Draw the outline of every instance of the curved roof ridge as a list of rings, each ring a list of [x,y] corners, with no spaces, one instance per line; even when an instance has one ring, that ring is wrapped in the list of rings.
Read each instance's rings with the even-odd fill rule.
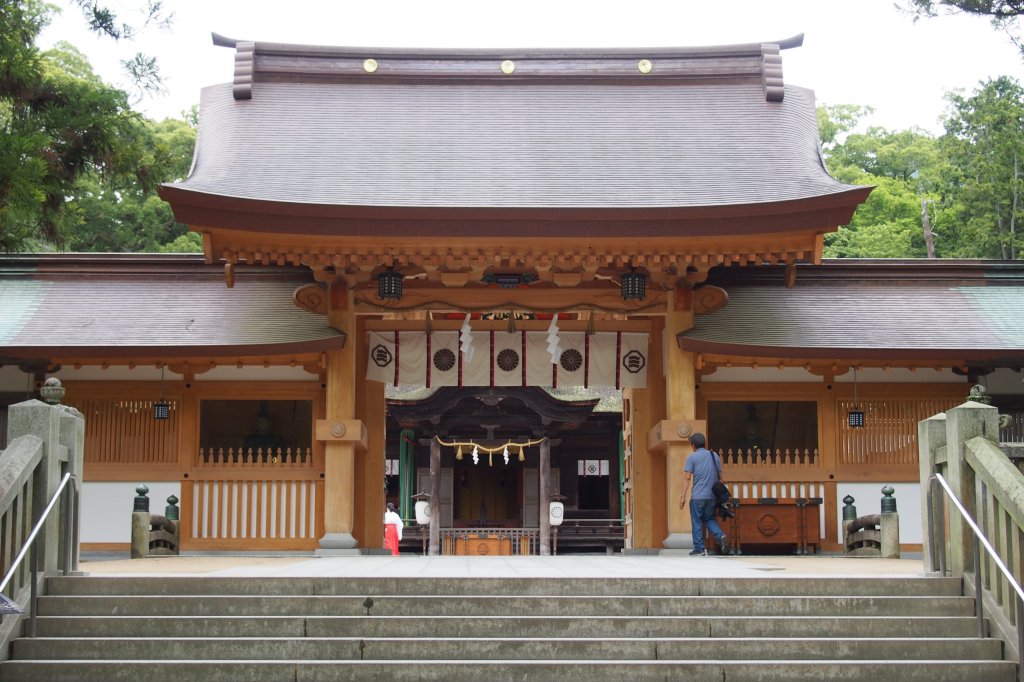
[[[776,41],[713,46],[626,48],[543,48],[487,49],[387,48],[341,47],[238,40],[213,33],[213,44],[236,49],[233,89],[235,99],[252,99],[254,83],[264,81],[362,82],[366,83],[404,81],[431,82],[444,81],[557,82],[643,82],[671,80],[675,82],[702,84],[727,84],[761,82],[767,101],[782,102],[784,91],[780,51],[802,46],[803,34]]]

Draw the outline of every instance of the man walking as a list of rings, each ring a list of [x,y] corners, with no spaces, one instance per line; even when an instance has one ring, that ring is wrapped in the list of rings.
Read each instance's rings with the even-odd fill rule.
[[[703,533],[705,523],[715,539],[722,554],[728,553],[727,537],[714,518],[716,499],[712,489],[714,483],[720,479],[722,465],[718,455],[705,448],[706,442],[705,436],[700,432],[690,435],[689,441],[695,450],[686,460],[684,467],[684,477],[682,495],[680,499],[680,509],[686,509],[687,497],[692,485],[689,506],[691,518],[694,549],[690,552],[690,556],[706,556],[708,553],[704,546]]]

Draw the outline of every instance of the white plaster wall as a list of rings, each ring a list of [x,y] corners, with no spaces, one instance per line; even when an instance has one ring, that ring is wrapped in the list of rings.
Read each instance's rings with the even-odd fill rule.
[[[900,536],[900,544],[918,544],[923,542],[924,531],[921,510],[921,485],[917,483],[893,483],[894,497],[897,502],[897,510],[899,514]],[[882,497],[881,488],[887,485],[883,482],[837,482],[837,518],[838,522],[837,535],[842,542],[842,499],[848,495],[853,497],[858,516],[865,516],[880,513]]]
[[[805,382],[822,383],[822,377],[796,367],[784,367],[780,369],[776,367],[764,368],[735,367],[731,368],[719,367],[714,373],[701,378],[701,383],[758,382]],[[950,370],[919,369],[912,371],[908,369],[894,368],[887,370],[879,368],[867,368],[857,371],[857,383],[904,383],[965,382],[965,396],[967,391],[966,378],[956,375]],[[835,378],[836,383],[853,383],[854,372],[850,371]]]
[[[204,373],[194,375],[196,382],[207,381],[317,381],[317,377],[307,372],[300,367],[280,366],[243,366],[241,369],[234,365],[216,367]],[[76,369],[72,367],[64,367],[55,376],[62,380],[95,381],[159,381],[161,377],[161,369],[148,364],[130,368],[126,366],[111,366],[106,369],[96,366],[86,366]],[[168,367],[164,372],[164,380],[169,381],[183,381],[183,375],[172,372]],[[19,371],[21,387],[25,386],[25,375]]]
[[[1020,372],[1009,369],[1000,369],[980,379],[982,383],[986,388],[987,392],[991,394],[1024,394],[1024,372]]]
[[[179,482],[163,481],[111,482],[89,481],[83,484],[82,498],[81,543],[120,543],[131,544],[131,516],[136,495],[135,489],[141,482],[149,486],[150,512],[162,515],[167,505],[167,499],[171,494],[181,499],[181,487]]]
[[[27,392],[34,389],[33,383],[31,375],[21,371],[17,366],[11,365],[0,366],[0,392]]]
[[[317,376],[307,372],[301,367],[280,366],[262,367],[255,367],[219,366],[203,373],[195,375],[196,382],[216,381],[318,381]]]

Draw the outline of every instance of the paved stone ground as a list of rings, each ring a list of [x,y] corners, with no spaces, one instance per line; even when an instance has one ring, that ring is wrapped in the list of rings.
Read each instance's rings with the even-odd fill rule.
[[[545,557],[385,556],[316,557],[309,555],[269,556],[248,554],[159,557],[131,560],[115,554],[83,554],[79,570],[90,575],[168,575],[312,577],[325,576],[363,577],[769,577],[831,576],[847,577],[923,575],[923,561],[918,557],[903,559],[848,558],[840,555],[691,557],[687,556],[587,555],[580,554]]]

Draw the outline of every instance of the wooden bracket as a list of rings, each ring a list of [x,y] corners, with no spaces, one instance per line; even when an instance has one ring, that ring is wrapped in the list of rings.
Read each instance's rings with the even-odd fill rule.
[[[706,433],[706,420],[663,420],[656,423],[648,432],[647,443],[649,452],[663,454],[669,445],[689,445],[689,436],[697,432]]]
[[[328,419],[317,419],[315,427],[316,440],[329,443],[352,443],[358,451],[367,451],[367,430],[365,424],[357,419],[332,420]]]
[[[674,301],[674,309],[677,311],[688,311],[692,309],[693,301],[693,284],[687,280],[681,279],[676,282]]]

